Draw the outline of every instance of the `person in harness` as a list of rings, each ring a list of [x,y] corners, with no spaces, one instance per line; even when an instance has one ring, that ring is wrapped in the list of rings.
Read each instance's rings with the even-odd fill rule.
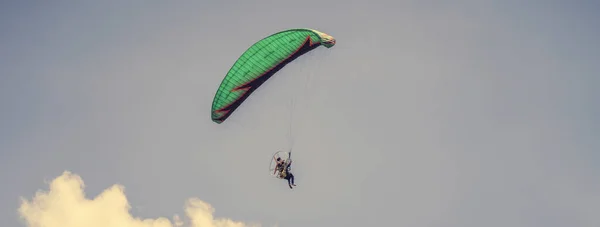
[[[291,159],[288,165],[285,161],[279,157],[277,157],[276,162],[275,174],[279,173],[277,174],[278,178],[287,180],[288,181],[288,185],[290,189],[294,188],[291,186],[296,186],[294,182],[294,176],[290,171],[291,163]]]

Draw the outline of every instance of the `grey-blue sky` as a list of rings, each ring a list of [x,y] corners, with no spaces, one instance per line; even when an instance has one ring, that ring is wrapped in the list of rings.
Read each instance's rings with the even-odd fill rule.
[[[598,151],[600,128],[596,84],[600,84],[598,6],[594,1],[464,1],[460,2],[360,1],[213,1],[168,3],[156,1],[74,3],[57,1],[41,3],[2,3],[0,18],[0,103],[2,107],[0,122],[0,180],[7,182],[0,192],[0,219],[9,221],[9,226],[17,226],[18,196],[30,196],[42,186],[42,180],[53,178],[66,169],[81,175],[91,196],[116,182],[124,185],[132,205],[144,207],[133,212],[144,217],[168,216],[180,212],[183,200],[195,196],[216,206],[217,215],[269,224],[278,222],[283,226],[355,226],[368,225],[423,226],[595,226],[600,221],[591,211],[599,209]],[[249,99],[247,103],[222,126],[211,123],[208,114],[215,89],[235,58],[258,38],[289,27],[311,27],[334,36],[339,41],[333,49],[318,49],[288,66]],[[300,93],[295,124],[295,166],[299,187],[291,192],[281,183],[269,178],[265,170],[272,152],[286,147],[290,96]],[[310,77],[307,90],[304,78]]]

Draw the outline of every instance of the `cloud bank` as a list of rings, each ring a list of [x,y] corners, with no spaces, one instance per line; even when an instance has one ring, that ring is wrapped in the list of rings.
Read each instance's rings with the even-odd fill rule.
[[[120,185],[115,185],[105,190],[94,199],[86,199],[84,191],[84,181],[77,175],[67,171],[52,181],[48,191],[38,191],[34,197],[30,200],[22,198],[21,204],[18,210],[27,227],[79,227],[83,226],[90,227],[180,227],[184,226],[195,227],[247,227],[259,225],[240,222],[225,218],[215,218],[213,214],[215,210],[211,205],[196,198],[192,198],[187,201],[184,208],[187,219],[183,220],[176,214],[172,220],[164,217],[153,219],[144,219],[133,217],[129,212],[131,208],[124,192],[124,187]]]

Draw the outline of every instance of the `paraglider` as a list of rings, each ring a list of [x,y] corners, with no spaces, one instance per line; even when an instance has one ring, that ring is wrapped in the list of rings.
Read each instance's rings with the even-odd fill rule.
[[[222,123],[231,116],[234,111],[261,85],[286,65],[306,53],[320,46],[331,48],[336,44],[336,40],[331,36],[322,32],[313,29],[303,28],[298,28],[278,32],[260,40],[247,49],[237,60],[230,69],[223,79],[217,90],[212,102],[211,117],[212,121],[218,124]],[[291,149],[289,153],[280,151],[275,153],[271,162],[270,171],[272,175],[279,179],[286,179],[290,188],[296,186],[294,182],[294,176],[291,172]],[[290,125],[290,135],[291,133],[291,123]]]
[[[273,34],[255,43],[240,56],[230,69],[222,81],[213,99],[211,114],[212,121],[219,124],[225,121],[244,101],[247,97],[278,71],[286,65],[302,55],[322,45],[329,48],[335,45],[336,41],[333,37],[313,29],[290,29]]]

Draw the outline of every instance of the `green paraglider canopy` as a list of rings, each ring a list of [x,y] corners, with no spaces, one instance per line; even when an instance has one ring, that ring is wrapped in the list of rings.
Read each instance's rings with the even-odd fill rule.
[[[324,33],[311,29],[291,29],[285,31],[279,32],[269,36],[257,42],[244,52],[233,65],[221,83],[214,97],[212,105],[211,116],[212,120],[219,124],[226,120],[244,101],[249,95],[273,75],[287,64],[302,55],[322,45],[328,48],[334,46],[336,42],[334,38]]]

